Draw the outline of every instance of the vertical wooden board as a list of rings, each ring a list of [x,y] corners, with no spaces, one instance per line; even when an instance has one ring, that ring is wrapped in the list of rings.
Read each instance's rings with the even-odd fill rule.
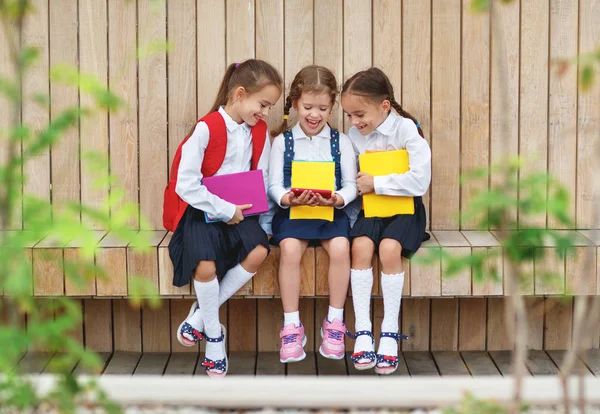
[[[79,320],[75,322],[73,328],[67,332],[68,337],[69,336],[83,346],[84,346],[84,322],[83,318],[84,314],[83,307],[83,300],[79,299],[73,299],[73,305],[78,308],[80,316]],[[68,351],[65,349],[57,349],[57,351],[64,352]],[[60,316],[60,312],[55,314],[55,318]]]
[[[167,139],[167,59],[165,50],[160,50],[160,46],[166,42],[166,4],[149,0],[138,0],[138,46],[141,51],[138,64],[139,106],[138,114],[139,128],[139,162],[140,176],[139,187],[140,209],[142,216],[148,220],[151,229],[162,229],[162,210],[156,207],[161,206],[164,187],[167,181],[168,164]]]
[[[483,267],[483,280],[479,281],[475,279],[476,275],[473,272],[473,283],[472,290],[474,296],[490,296],[494,295],[498,296],[503,294],[503,260],[502,249],[499,247],[484,248],[486,247],[473,247],[473,254],[486,254],[487,259]],[[499,280],[495,280],[493,274],[494,270]]]
[[[431,264],[418,264],[415,262],[411,262],[411,284],[410,288],[411,296],[441,296],[441,288],[442,284],[441,277],[441,259]],[[439,254],[441,248],[432,246],[432,247],[423,248],[423,253],[428,255],[436,249]]]
[[[195,124],[197,117],[197,98],[196,86],[197,82],[196,57],[196,0],[181,0],[173,2],[167,2],[167,33],[169,48],[167,63],[168,93],[167,97],[168,141],[167,149],[168,153],[168,166],[170,174],[171,162],[178,146]],[[209,20],[202,19],[204,23],[210,24]],[[204,61],[209,65],[213,63]]]
[[[545,310],[546,314],[545,318],[544,335],[544,349],[550,350],[569,349],[571,345],[573,310],[573,297],[557,298],[549,298],[548,296],[545,300]]]
[[[257,311],[258,301],[255,299],[232,299],[228,301],[228,309],[229,315],[228,322],[230,332],[235,333],[228,337],[229,352],[248,351],[256,352],[257,348]]]
[[[598,132],[600,125],[600,82],[595,81],[590,89],[584,93],[578,93],[577,122],[577,156],[576,217],[577,228],[598,228],[596,210],[599,201],[594,179],[590,181],[590,177],[599,175],[598,156],[600,149],[600,136]],[[579,54],[593,53],[597,48],[600,41],[600,28],[597,17],[600,13],[600,0],[587,0],[580,2],[579,19]]]
[[[520,107],[519,128],[520,132],[519,149],[519,155],[526,160],[520,170],[520,179],[523,180],[528,174],[546,170],[547,166],[548,96],[548,64],[549,0],[534,0],[521,2],[521,42],[520,89]],[[523,212],[519,210],[519,227],[531,226],[544,227],[546,223],[545,213],[535,217],[525,218]]]
[[[545,309],[545,301],[543,297],[530,297],[525,299],[525,304],[527,315],[528,332],[527,345],[528,349],[543,349]]]
[[[340,90],[344,82],[343,65],[344,58],[343,45],[344,40],[343,35],[343,0],[321,0],[313,2],[314,12],[314,63],[330,69],[335,76]],[[333,109],[329,123],[335,128],[343,130],[343,112],[339,98],[338,103]]]
[[[124,197],[113,208],[117,210],[127,202],[139,204],[138,189],[139,185],[138,154],[139,149],[138,140],[138,90],[136,57],[137,39],[136,26],[137,28],[136,3],[131,2],[123,4],[114,0],[109,0],[108,7],[108,21],[109,83],[111,92],[118,95],[124,102],[125,108],[109,115],[110,153],[110,173],[117,178],[121,188],[124,192]],[[138,223],[138,216],[130,218],[129,223],[135,227]]]
[[[461,47],[461,34],[460,30],[461,0],[435,0],[432,4],[432,24],[431,111],[432,180],[431,189],[431,225],[433,229],[454,230],[459,228],[460,193],[460,135]]]
[[[170,333],[171,349],[173,353],[187,352],[190,353],[198,353],[199,349],[199,346],[189,347],[185,347],[178,342],[176,335],[176,331],[185,318],[187,318],[192,304],[195,300],[183,299],[174,299],[170,301],[170,322],[171,328]]]
[[[65,273],[64,277],[65,289],[65,295],[70,296],[91,296],[96,294],[96,288],[94,264],[93,258],[89,260],[82,257],[80,249],[66,247],[63,252],[63,257],[65,265]],[[69,273],[69,268],[75,269],[76,275]],[[81,285],[74,280],[81,280]]]
[[[548,130],[548,172],[569,189],[576,189],[577,127],[577,65],[568,64],[563,67],[556,65],[551,66],[549,83]],[[549,61],[552,62],[563,59],[567,60],[576,55],[578,46],[578,2],[566,0],[550,1],[550,54]],[[548,228],[564,228],[565,225],[548,215]],[[572,217],[575,212],[575,203],[569,203],[567,214]]]
[[[113,332],[112,309],[112,301],[99,299],[86,299],[84,302],[84,325],[85,329],[84,334],[85,345],[87,349],[97,352],[113,352]]]
[[[267,296],[279,294],[278,273],[279,267],[280,249],[277,247],[273,247],[270,254],[259,268],[256,275],[253,278],[253,291],[255,296]]]
[[[301,263],[301,282],[300,295],[308,297],[314,296],[316,291],[316,281],[318,276],[317,272],[316,263],[316,248],[308,247],[303,257]]]
[[[461,173],[466,173],[475,169],[487,167],[489,162],[489,101],[490,97],[489,84],[489,37],[490,26],[488,13],[472,13],[470,0],[462,0],[462,53],[461,106]],[[461,185],[461,214],[469,208],[476,193],[487,190],[487,181],[477,180],[469,180]],[[478,218],[467,218],[463,216],[461,222],[461,229],[472,229],[477,227]]]
[[[372,57],[373,49],[372,39],[373,33],[372,10],[372,6],[371,2],[358,0],[344,0],[343,5],[343,75],[345,80],[357,72],[366,69],[372,65]],[[350,126],[347,120],[344,124],[344,131],[347,132]]]
[[[108,195],[108,169],[109,147],[108,112],[104,110],[96,110],[93,117],[83,117],[80,122],[80,152],[82,159],[86,160],[86,154],[93,153],[100,155],[103,159],[102,166],[98,172],[83,162],[81,172],[81,200],[85,205],[99,210],[108,215],[108,205],[104,202]],[[95,76],[100,86],[107,87],[108,66],[107,21],[107,1],[79,1],[79,69],[83,73]],[[80,107],[89,108],[95,105],[93,96],[86,93],[80,93]],[[102,224],[84,215],[81,221],[91,228],[101,228]]]
[[[63,253],[62,249],[47,248],[37,248],[33,250],[33,279],[34,283],[33,290],[34,296],[60,296],[64,295]]]
[[[170,231],[160,244],[158,248],[158,268],[159,290],[159,295],[185,295],[190,294],[190,284],[180,287],[173,286],[173,265],[169,255],[168,245],[171,240],[172,234]]]
[[[323,298],[315,299],[314,314],[314,350],[318,352],[322,339],[320,332],[324,321],[327,316],[329,303],[328,299]]]
[[[403,300],[401,317],[402,323],[402,333],[409,336],[409,340],[401,342],[402,351],[428,351],[430,348],[430,299],[411,299]]]
[[[256,58],[263,60],[271,64],[281,73],[283,73],[284,65],[284,2],[277,0],[255,0],[255,11],[256,15],[255,28],[255,48]],[[271,128],[280,125],[283,115],[283,108],[285,97],[279,99],[275,106],[269,112],[267,122]]]
[[[316,343],[318,338],[320,341],[320,336],[318,333],[323,322],[315,321],[315,299],[309,298],[300,298],[299,309],[301,321],[305,329],[305,334],[307,338],[307,343],[304,348],[306,352],[314,352],[318,347],[320,343]],[[307,358],[310,358],[309,354],[307,354]]]
[[[515,280],[519,294],[526,295],[533,295],[535,288],[535,267],[533,261],[522,263],[516,270],[520,270],[521,277],[520,280]],[[509,278],[515,278],[508,254],[504,251],[503,258],[503,272],[504,289],[505,295],[510,295],[509,291],[508,282]]]
[[[459,350],[464,351],[485,350],[486,344],[486,320],[487,316],[486,305],[486,299],[479,298],[459,299],[459,343],[458,341]]]
[[[539,258],[536,257],[534,261],[535,279],[535,295],[550,294],[563,294],[565,286],[565,258],[563,257],[562,259],[558,256],[556,248],[550,247],[539,247],[538,249],[543,249],[545,254]]]
[[[171,352],[170,333],[172,331],[170,323],[170,315],[169,300],[163,298],[157,308],[153,308],[149,306],[148,302],[144,302],[142,306],[142,349],[144,353],[149,353],[156,352],[167,353]]]
[[[491,56],[490,83],[490,159],[492,165],[504,162],[509,158],[517,156],[519,152],[519,75],[520,53],[519,45],[520,25],[520,0],[515,0],[511,2],[495,6],[496,19],[491,24],[491,39],[490,52]],[[504,177],[495,173],[491,178],[491,186],[501,185]],[[516,220],[516,213],[509,212],[511,219]],[[503,131],[503,125],[506,121],[507,130]],[[510,179],[517,180],[516,173]]]
[[[28,70],[27,75],[23,80],[22,87],[23,97],[27,97],[22,104],[22,122],[27,125],[32,133],[32,139],[27,143],[23,143],[23,150],[26,151],[39,138],[35,135],[48,127],[49,119],[49,111],[46,105],[41,105],[33,100],[31,96],[38,95],[47,98],[49,94],[49,52],[48,1],[35,0],[30,3],[33,10],[26,18],[21,43],[30,47],[35,47],[39,53],[35,62]],[[33,196],[45,202],[50,202],[50,149],[44,148],[36,156],[31,158],[23,165],[24,184],[23,193]],[[25,221],[24,228],[31,228],[30,224]],[[24,201],[24,209],[31,208]],[[35,213],[38,220],[40,213]]]
[[[129,303],[127,299],[115,299],[113,302],[114,341],[114,347],[115,351],[141,352],[142,348],[141,321],[141,311],[139,307],[135,307]]]
[[[344,320],[348,330],[355,333],[356,332],[355,325],[355,314],[352,299],[348,298],[346,301],[344,309]],[[345,348],[347,352],[352,352],[354,348],[354,340],[349,338],[345,338]]]
[[[258,306],[257,310],[258,314],[257,339],[258,352],[272,352],[279,351],[280,345],[279,331],[283,326],[283,311],[280,299],[262,299],[258,301]]]
[[[507,325],[505,322],[505,306],[509,306],[508,299],[502,298],[488,298],[487,328],[487,350],[509,350],[513,349],[514,341],[514,334],[506,329]]]
[[[78,122],[76,120],[73,126],[64,132],[56,144],[52,146],[51,151],[52,202],[54,210],[65,208],[68,202],[80,202],[80,171]],[[73,7],[72,0],[50,0],[48,4],[49,11],[50,65],[53,67],[61,65],[66,65],[72,68],[76,68],[78,63],[77,12],[77,7]],[[63,111],[76,109],[78,105],[78,93],[77,88],[71,85],[67,85],[51,82],[50,86],[51,104],[51,120],[55,121]]]
[[[597,279],[596,275],[597,259],[596,248],[592,246],[584,247],[579,246],[575,248],[574,255],[568,255],[566,258],[566,294],[583,295],[595,295],[597,288]]]
[[[227,64],[243,61],[254,56],[255,34],[254,30],[255,26],[255,9],[254,0],[226,0],[226,36],[227,42],[226,46],[227,56]]]
[[[457,274],[451,275],[445,273],[445,269],[447,269],[447,259],[442,258],[441,268],[442,276],[442,296],[467,296],[471,295],[472,284],[471,281],[471,269],[466,269]],[[471,255],[471,247],[442,247],[445,253],[448,253],[454,256],[463,257]]]
[[[402,269],[404,270],[405,276],[404,284],[402,292],[402,296],[411,296],[411,281],[412,277],[410,260],[406,258],[402,257]],[[378,275],[380,274],[381,265],[382,264],[378,263],[378,271],[374,280],[374,288],[377,287],[380,296],[384,292],[382,292],[380,284],[380,279]]]
[[[115,239],[113,235],[108,234],[99,244],[96,250],[96,263],[99,268],[96,277],[97,296],[126,296],[128,292],[127,277],[126,243],[123,243]]]
[[[210,16],[210,19],[198,18],[196,22],[197,44],[197,62],[196,66],[197,74],[197,103],[198,117],[202,116],[209,111],[216,96],[226,68],[226,29],[225,0],[196,1],[196,16]]]
[[[459,299],[455,298],[438,298],[432,299],[431,306],[431,351],[454,351],[458,350],[458,334],[459,324],[458,303]]]
[[[134,277],[142,278],[148,281],[152,288],[158,291],[159,287],[158,251],[158,247],[162,241],[166,231],[144,231],[140,232],[148,243],[149,248],[149,252],[141,252],[131,243],[127,248],[127,262],[128,284],[128,290],[131,289],[131,278]]]
[[[329,273],[329,257],[327,253],[323,247],[320,246],[315,249],[316,262],[315,281],[316,288],[315,289],[315,294],[318,296],[329,296],[329,283],[328,279]]]
[[[284,3],[284,38],[285,42],[284,47],[284,51],[295,51],[292,53],[284,53],[284,82],[286,86],[285,97],[289,91],[289,87],[299,70],[308,65],[314,64],[314,17],[313,2],[302,0],[286,0]],[[295,111],[292,111],[288,125],[292,126],[296,122]]]
[[[589,333],[589,337],[587,343],[584,343],[584,349],[595,348],[597,349],[600,348],[600,326],[596,325],[598,326],[593,327]],[[583,297],[579,297],[575,297],[575,300],[587,300],[589,301],[588,305],[591,309],[596,301],[600,301],[600,296],[587,296]]]

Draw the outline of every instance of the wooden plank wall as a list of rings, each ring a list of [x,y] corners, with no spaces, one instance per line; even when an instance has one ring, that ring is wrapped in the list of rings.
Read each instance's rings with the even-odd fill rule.
[[[484,350],[493,351],[511,349],[513,337],[504,330],[503,312],[506,298],[405,298],[402,303],[400,319],[400,330],[411,338],[407,341],[402,341],[401,349],[405,351],[455,351]],[[162,299],[158,308],[154,309],[144,304],[140,307],[132,307],[126,299],[76,299],[82,309],[82,322],[72,332],[73,338],[79,338],[88,347],[99,352],[127,351],[144,352],[198,352],[198,348],[185,348],[176,341],[174,331],[187,314],[193,299]],[[238,299],[234,298],[221,308],[221,321],[234,335],[228,335],[228,351],[249,351],[272,352],[278,351],[280,345],[279,332],[283,320],[280,300],[276,298],[268,299]],[[571,343],[572,323],[574,299],[569,299],[534,297],[526,299],[529,317],[528,347],[532,349],[568,349]],[[328,304],[327,299],[303,298],[300,305],[301,319],[305,327],[308,339],[307,350],[314,351],[320,344],[319,330],[327,311]],[[372,303],[372,317],[375,335],[379,335],[383,312],[383,301],[375,298]],[[353,315],[351,299],[346,303],[346,319],[349,329],[353,329]],[[590,347],[599,348],[600,330],[595,330]],[[353,341],[346,337],[347,351],[353,350]],[[579,297],[574,300],[598,300],[594,298]]]
[[[474,223],[459,216],[473,196],[474,185],[459,182],[460,173],[500,160],[503,156],[520,154],[529,158],[524,171],[546,170],[558,177],[572,192],[571,212],[576,214],[577,228],[594,228],[594,220],[593,177],[599,137],[600,82],[586,94],[577,89],[577,68],[571,67],[562,75],[551,62],[594,50],[600,42],[600,30],[596,22],[600,7],[599,0],[518,0],[499,8],[497,27],[493,27],[488,14],[472,15],[468,0],[409,1],[405,0],[195,0],[160,2],[140,0],[123,4],[115,0],[34,0],[35,14],[28,20],[22,40],[40,48],[40,59],[23,82],[25,94],[39,92],[50,97],[51,107],[23,104],[22,119],[40,130],[65,107],[89,104],[89,96],[48,82],[50,66],[68,63],[96,76],[125,100],[128,108],[117,114],[101,113],[67,134],[62,142],[24,165],[29,177],[23,189],[55,204],[56,208],[70,200],[79,200],[99,208],[110,189],[92,186],[95,175],[86,170],[85,153],[93,149],[110,161],[103,173],[113,173],[125,191],[125,201],[136,203],[152,229],[160,229],[162,192],[175,148],[197,119],[210,109],[226,65],[253,57],[269,60],[284,76],[286,88],[301,67],[315,62],[333,70],[340,83],[357,71],[376,64],[388,74],[394,86],[397,100],[420,121],[433,152],[433,181],[425,198],[431,230],[473,229]],[[283,98],[268,117],[272,128],[281,121]],[[347,130],[340,106],[333,113],[332,124]],[[148,55],[144,52],[166,41],[171,45],[168,54],[163,50]],[[558,223],[543,217],[530,224],[558,227]],[[503,118],[509,121],[508,137],[502,136],[500,129]],[[0,55],[6,56],[6,41],[0,38]],[[8,111],[3,104],[0,122],[6,123]],[[503,73],[492,64],[499,57]],[[10,72],[3,58],[0,72]],[[19,218],[14,228],[28,227]],[[506,107],[502,107],[502,90],[507,95]],[[139,226],[139,217],[130,224]]]

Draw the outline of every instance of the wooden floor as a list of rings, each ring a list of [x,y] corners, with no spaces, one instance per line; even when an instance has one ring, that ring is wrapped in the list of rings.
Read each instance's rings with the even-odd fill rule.
[[[473,376],[490,375],[502,376],[510,374],[510,351],[465,351],[461,352],[447,351],[437,352],[401,352],[399,367],[394,375],[416,376],[425,375],[469,375]],[[352,365],[349,352],[343,360],[329,360],[316,353],[309,353],[304,361],[290,364],[280,364],[278,353],[270,352],[253,353],[247,352],[230,353],[228,375],[375,375],[373,370],[357,371]],[[203,371],[197,364],[202,361],[203,355],[194,353],[147,353],[117,352],[113,354],[106,353],[100,354],[104,365],[102,374],[141,375],[203,375]],[[530,375],[557,375],[565,351],[545,351],[535,350],[528,353],[527,367]],[[58,354],[29,352],[25,354],[19,363],[20,371],[28,373],[44,373],[51,372],[51,361]],[[577,363],[577,369],[587,375],[600,376],[600,349],[594,349],[587,352],[584,358]],[[87,373],[80,364],[74,364],[73,369],[75,373]]]

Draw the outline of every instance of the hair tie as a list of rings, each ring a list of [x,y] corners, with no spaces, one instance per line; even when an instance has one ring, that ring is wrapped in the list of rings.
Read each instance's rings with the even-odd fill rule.
[[[235,68],[238,68],[240,65],[240,63],[236,63],[235,66]]]
[[[283,120],[288,120],[289,118],[289,114],[288,116],[287,114],[283,116]]]
[[[420,123],[417,122],[416,125],[417,129],[418,128],[420,127]]]

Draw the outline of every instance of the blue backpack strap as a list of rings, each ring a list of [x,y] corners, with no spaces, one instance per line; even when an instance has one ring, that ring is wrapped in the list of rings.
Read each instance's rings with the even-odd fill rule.
[[[341,156],[341,152],[339,135],[339,131],[332,128],[330,128],[331,133],[331,137],[330,141],[332,158],[335,163],[335,170],[336,190],[340,190],[342,186],[341,184],[342,182],[341,166],[340,162]]]
[[[284,180],[283,184],[285,188],[291,187],[292,166],[292,162],[294,159],[294,141],[293,136],[291,130],[286,130],[288,131],[284,131],[284,162],[283,166]]]

